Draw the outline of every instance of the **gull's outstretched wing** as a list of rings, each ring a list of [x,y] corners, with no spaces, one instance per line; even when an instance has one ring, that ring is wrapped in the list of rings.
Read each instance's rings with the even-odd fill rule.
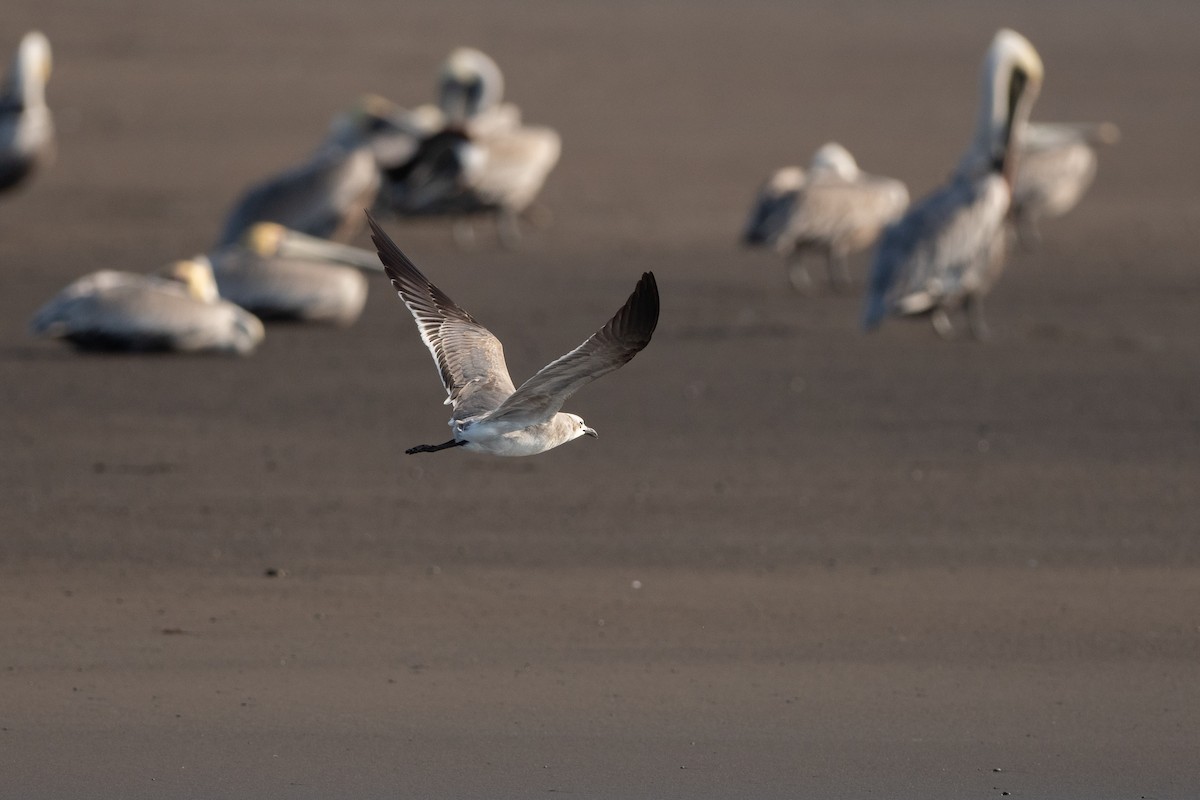
[[[502,346],[498,339],[426,278],[380,227],[368,212],[367,216],[372,232],[372,237],[387,275],[414,318],[421,336],[434,358],[457,420],[491,412],[515,391],[504,359]]]
[[[566,399],[587,383],[617,369],[629,361],[649,343],[659,317],[659,296],[654,275],[648,272],[643,274],[635,289],[626,302],[607,324],[575,349],[544,367],[524,383],[493,412],[487,416],[488,422],[503,421],[518,429],[547,420],[561,409]]]

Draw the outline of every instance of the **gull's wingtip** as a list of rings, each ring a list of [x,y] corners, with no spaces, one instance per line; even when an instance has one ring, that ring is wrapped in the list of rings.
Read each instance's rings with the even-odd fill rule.
[[[626,313],[619,315],[626,318],[629,331],[636,331],[636,336],[640,341],[639,350],[647,344],[657,325],[660,312],[660,298],[656,278],[652,272],[646,271],[640,278],[624,309]]]
[[[371,238],[386,274],[393,281],[399,280],[401,271],[411,271],[424,278],[414,264],[382,228],[368,209],[363,209],[371,230]]]
[[[383,230],[369,209],[364,209],[364,213],[371,231],[371,238],[382,258],[383,244],[385,241],[395,246],[388,235]]]

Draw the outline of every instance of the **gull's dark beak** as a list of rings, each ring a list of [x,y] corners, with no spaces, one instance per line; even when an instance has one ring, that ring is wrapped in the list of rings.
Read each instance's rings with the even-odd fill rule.
[[[584,427],[583,430],[584,434],[589,436],[593,438],[598,438],[598,434],[597,431],[589,427]]]

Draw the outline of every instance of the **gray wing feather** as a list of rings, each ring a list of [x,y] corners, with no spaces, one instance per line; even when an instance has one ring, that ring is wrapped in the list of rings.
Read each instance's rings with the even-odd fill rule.
[[[566,400],[584,385],[619,368],[630,360],[648,344],[658,321],[660,305],[654,273],[646,272],[626,302],[607,324],[575,349],[544,367],[525,382],[488,417],[488,421],[504,421],[518,428],[546,421],[559,411]]]
[[[422,338],[432,354],[457,420],[492,411],[515,391],[504,359],[502,346],[497,338],[427,279],[368,213],[367,217],[381,262],[392,284],[412,314]]]

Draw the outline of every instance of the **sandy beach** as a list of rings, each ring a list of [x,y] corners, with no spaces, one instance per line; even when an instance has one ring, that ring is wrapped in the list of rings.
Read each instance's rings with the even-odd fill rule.
[[[663,3],[313,3],[15,3],[6,14],[4,49],[33,27],[50,36],[56,65],[48,91],[59,134],[57,164],[0,206],[0,798],[26,798],[727,798],[1045,798],[1049,800],[1186,800],[1200,793],[1200,198],[1198,6],[1193,3]],[[209,247],[231,202],[248,183],[305,158],[335,115],[368,90],[410,107],[431,99],[436,65],[460,43],[487,50],[505,71],[508,98],[563,135],[563,157],[541,197],[554,220],[508,252],[483,227],[477,248],[459,249],[444,222],[387,222],[388,231],[429,276],[502,339],[517,382],[600,327],[647,269],[658,276],[663,314],[652,344],[626,367],[583,390],[567,404],[600,433],[532,459],[491,459],[456,451],[405,457],[404,448],[446,439],[444,393],[408,313],[380,275],[355,327],[274,325],[251,358],[86,356],[25,333],[35,309],[78,275],[103,268],[149,271]],[[1101,153],[1097,183],[1075,212],[1046,224],[1041,248],[1014,254],[988,306],[993,342],[942,342],[924,322],[891,321],[872,336],[858,330],[859,294],[793,293],[775,257],[739,249],[736,237],[759,181],[835,138],[868,170],[901,178],[918,197],[945,179],[971,136],[979,59],[999,26],[1017,28],[1040,49],[1047,76],[1034,119],[1116,121],[1123,141]],[[869,259],[851,265],[860,290]]]

